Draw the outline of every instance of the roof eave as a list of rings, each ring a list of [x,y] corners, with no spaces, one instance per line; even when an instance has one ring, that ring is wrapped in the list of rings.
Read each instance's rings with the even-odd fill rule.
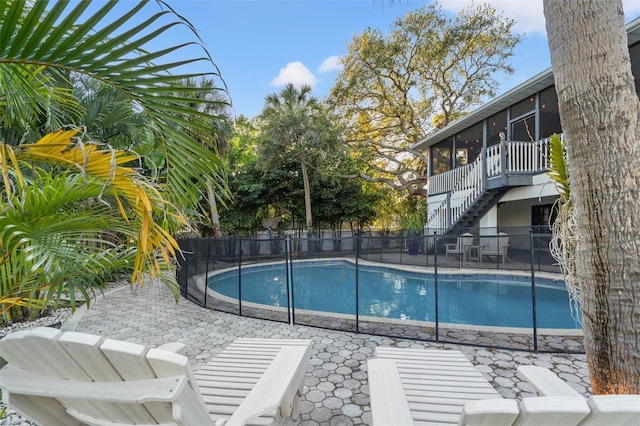
[[[493,115],[505,109],[511,105],[529,96],[554,84],[553,69],[549,68],[492,100],[460,119],[421,140],[411,147],[414,149],[423,150]],[[629,46],[640,41],[640,18],[637,18],[626,25]]]

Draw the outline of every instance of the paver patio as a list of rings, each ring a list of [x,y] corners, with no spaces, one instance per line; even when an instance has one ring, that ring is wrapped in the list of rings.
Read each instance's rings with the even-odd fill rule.
[[[371,425],[366,362],[372,356],[377,345],[419,348],[454,348],[462,350],[499,392],[503,396],[509,398],[522,398],[532,395],[532,388],[516,374],[516,366],[524,364],[534,364],[549,368],[587,397],[590,391],[585,355],[537,353],[504,350],[416,341],[338,331],[253,319],[204,309],[182,298],[176,304],[167,287],[152,280],[143,287],[121,286],[92,301],[90,309],[81,308],[63,324],[62,329],[93,333],[152,346],[172,341],[180,341],[186,344],[185,353],[191,361],[194,369],[198,369],[211,357],[219,352],[237,337],[294,338],[312,339],[313,343],[311,364],[306,378],[299,425]]]

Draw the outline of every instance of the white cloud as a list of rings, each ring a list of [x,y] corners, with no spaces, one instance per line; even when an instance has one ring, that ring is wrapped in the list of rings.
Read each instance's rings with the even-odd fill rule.
[[[502,13],[506,17],[516,20],[514,27],[516,32],[531,34],[535,32],[546,35],[545,21],[543,11],[542,0],[528,1],[520,0],[515,1],[503,0],[490,0],[483,3],[489,3],[498,13]],[[443,0],[441,3],[444,9],[450,11],[457,12],[474,4],[473,0]],[[482,2],[474,2],[477,4]]]
[[[530,34],[533,33],[538,33],[546,37],[546,31],[542,0],[489,0],[484,2],[490,4],[500,13],[509,18],[516,20],[514,28],[517,32]],[[637,0],[623,0],[623,8],[625,12],[625,22],[640,16],[640,2]],[[473,0],[442,0],[441,3],[444,9],[448,11],[457,12],[473,4]]]
[[[288,63],[284,68],[281,68],[279,74],[272,80],[271,85],[278,87],[286,85],[287,83],[291,83],[295,86],[300,87],[307,84],[313,88],[317,83],[318,81],[312,72],[300,61]]]
[[[340,63],[340,56],[330,56],[323,61],[318,70],[319,73],[327,73],[335,71],[339,71],[344,67]]]
[[[623,9],[625,13],[625,21],[627,22],[640,16],[640,2],[637,0],[623,0]]]

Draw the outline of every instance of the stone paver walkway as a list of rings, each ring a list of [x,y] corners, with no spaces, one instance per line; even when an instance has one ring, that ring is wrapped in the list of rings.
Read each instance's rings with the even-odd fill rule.
[[[461,350],[505,398],[521,398],[531,396],[533,389],[516,374],[517,365],[533,364],[549,368],[587,397],[590,391],[584,355],[540,354],[406,340],[278,323],[242,317],[205,309],[181,298],[177,304],[166,287],[159,283],[151,282],[141,288],[120,287],[92,301],[89,309],[80,308],[75,315],[63,324],[63,329],[92,333],[152,346],[173,341],[185,342],[186,346],[184,353],[191,360],[194,370],[199,368],[237,337],[286,338],[303,338],[313,340],[311,364],[306,378],[299,425],[372,425],[366,367],[366,361],[373,357],[375,346],[391,346],[421,348],[453,348]]]

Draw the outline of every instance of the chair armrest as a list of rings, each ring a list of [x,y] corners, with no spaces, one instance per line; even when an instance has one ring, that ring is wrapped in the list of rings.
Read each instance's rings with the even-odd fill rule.
[[[530,365],[523,366],[519,366],[517,370],[523,378],[529,382],[535,389],[538,395],[543,396],[559,396],[582,397],[582,395],[572,388],[564,381],[548,369],[541,367]]]
[[[454,248],[458,245],[456,244],[450,243],[452,244],[445,244],[445,247],[447,250],[451,248]]]
[[[582,397],[552,396],[550,397],[538,397],[524,398],[520,401],[519,406],[520,413],[518,418],[516,419],[515,424],[539,425],[577,425],[591,412],[586,400]]]
[[[9,365],[2,369],[0,377],[0,387],[11,393],[43,397],[80,399],[89,400],[106,401],[120,403],[143,403],[151,401],[172,402],[177,398],[189,379],[183,375],[143,380],[115,382],[88,382],[57,379],[37,374]]]
[[[511,425],[519,413],[518,403],[514,400],[510,399],[497,398],[495,399],[486,399],[467,402],[463,407],[462,413],[458,424],[459,426],[494,425]]]
[[[291,413],[294,399],[306,374],[310,356],[310,346],[286,346],[281,348],[271,364],[235,412],[224,425],[229,426],[244,425],[256,418],[275,409],[279,409],[281,414],[287,416]]]
[[[411,413],[396,365],[395,360],[391,359],[376,358],[368,360],[368,375],[373,425],[388,425],[392,424],[403,425],[414,425]]]
[[[630,425],[636,423],[640,417],[640,395],[630,394],[594,395],[587,401],[591,411],[587,424],[592,425],[606,424],[609,425],[621,425],[626,424]]]
[[[176,353],[180,353],[186,346],[184,343],[180,342],[169,342],[171,343],[166,343],[159,346],[156,348],[163,350]]]

